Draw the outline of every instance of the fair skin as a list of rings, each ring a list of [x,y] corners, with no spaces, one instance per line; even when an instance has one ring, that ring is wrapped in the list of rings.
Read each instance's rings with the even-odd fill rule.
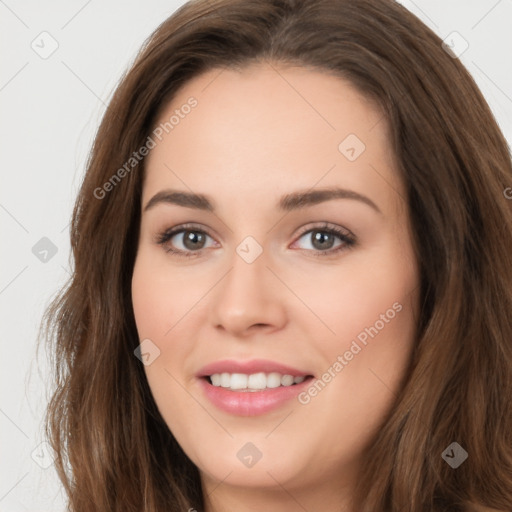
[[[412,246],[404,188],[397,174],[383,114],[344,80],[315,70],[257,63],[240,70],[212,70],[187,82],[162,113],[158,122],[165,121],[193,95],[199,103],[150,152],[145,161],[140,238],[132,282],[133,307],[140,340],[149,339],[160,349],[160,356],[144,367],[156,404],[174,436],[200,471],[207,511],[356,511],[351,501],[361,455],[392,406],[410,363],[418,311],[418,269]],[[328,383],[318,392],[296,397],[267,412],[248,417],[223,410],[206,397],[197,374],[204,365],[223,359],[238,360],[266,359],[291,366]],[[281,197],[295,192],[336,188],[349,190],[369,199],[335,198],[287,211],[278,208]],[[160,201],[144,208],[157,193],[170,189],[207,195],[215,209],[211,211]],[[355,134],[367,148],[352,162],[337,147],[350,134]],[[235,249],[250,235],[263,252],[249,264]],[[161,232],[192,222],[192,244],[180,232],[162,245],[156,241]],[[248,468],[236,454],[249,442],[262,454],[257,463]],[[324,230],[325,222],[356,238],[354,246]],[[346,355],[355,340],[364,339],[365,328],[374,333],[354,356]],[[165,251],[170,248],[194,254],[188,258]],[[316,243],[313,228],[324,234],[323,245]],[[341,354],[344,366],[333,368]],[[244,250],[256,251],[253,244]]]

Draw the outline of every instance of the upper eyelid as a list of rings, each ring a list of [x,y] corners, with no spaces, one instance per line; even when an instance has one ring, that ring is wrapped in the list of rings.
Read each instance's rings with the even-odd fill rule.
[[[325,221],[319,221],[323,225],[315,226],[307,226],[302,229],[301,230],[298,236],[302,236],[304,234],[316,229],[316,230],[335,231],[346,231],[346,236],[354,236],[352,232],[348,228],[341,226]]]
[[[216,238],[211,234],[210,235],[210,230],[195,224],[185,223],[186,224],[176,226],[172,228],[167,229],[162,232],[162,234],[172,233],[172,236],[174,236],[185,231],[195,231],[204,233],[212,238]]]

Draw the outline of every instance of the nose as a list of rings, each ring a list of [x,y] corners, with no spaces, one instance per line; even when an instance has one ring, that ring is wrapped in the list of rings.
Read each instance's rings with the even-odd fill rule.
[[[235,252],[231,260],[231,268],[214,289],[216,293],[212,295],[211,307],[212,322],[215,328],[242,338],[250,336],[252,333],[264,331],[268,333],[281,329],[286,324],[287,318],[285,302],[286,298],[285,294],[286,290],[273,273],[267,266],[268,260],[264,251],[255,261],[248,263]]]

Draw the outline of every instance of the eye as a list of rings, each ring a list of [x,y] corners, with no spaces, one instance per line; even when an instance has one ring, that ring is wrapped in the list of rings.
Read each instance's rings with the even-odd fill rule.
[[[213,240],[205,231],[192,225],[183,225],[165,231],[157,236],[157,243],[163,246],[166,251],[172,253],[182,256],[194,256],[199,253],[204,249],[208,248],[207,243],[208,239]]]
[[[342,229],[338,227],[327,224],[306,230],[297,241],[303,240],[307,241],[302,248],[303,249],[312,252],[315,256],[319,255],[330,254],[349,248],[355,244],[355,237],[350,231]]]
[[[210,235],[202,229],[194,225],[181,225],[167,230],[161,233],[157,236],[156,241],[159,245],[163,246],[165,251],[173,254],[177,256],[192,257],[199,256],[203,250],[216,245],[216,243]],[[349,248],[355,244],[355,236],[349,231],[327,223],[326,224],[305,230],[293,245],[297,244],[301,239],[305,241],[305,246],[298,248],[308,252],[315,256],[330,255]],[[208,239],[214,242],[208,245]]]

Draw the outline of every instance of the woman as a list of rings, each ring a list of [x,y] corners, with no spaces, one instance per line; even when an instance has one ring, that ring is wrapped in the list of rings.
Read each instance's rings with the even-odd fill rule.
[[[75,268],[70,284],[48,312],[48,327],[53,329],[56,389],[48,409],[47,431],[57,456],[57,466],[73,511],[251,510],[456,511],[512,509],[511,393],[512,389],[512,215],[505,192],[512,182],[512,167],[507,145],[484,99],[465,68],[443,48],[441,40],[403,7],[390,1],[224,1],[187,3],[155,31],[118,87],[99,128],[75,209],[71,234]]]

